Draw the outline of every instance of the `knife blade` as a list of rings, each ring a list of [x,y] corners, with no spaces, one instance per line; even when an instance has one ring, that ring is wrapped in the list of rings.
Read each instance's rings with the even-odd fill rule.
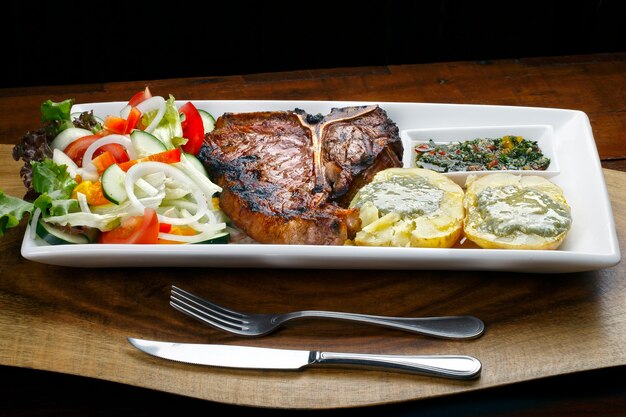
[[[129,342],[138,349],[148,354],[165,359],[193,364],[219,367],[253,369],[296,370],[313,365],[342,365],[372,369],[407,372],[433,376],[457,379],[474,379],[480,375],[482,364],[477,358],[464,355],[388,355],[281,349],[257,347],[228,345],[181,343],[157,341],[134,338],[128,338]]]

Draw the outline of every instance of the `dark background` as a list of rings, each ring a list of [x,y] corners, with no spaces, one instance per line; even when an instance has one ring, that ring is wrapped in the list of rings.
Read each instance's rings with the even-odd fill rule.
[[[450,0],[428,1],[290,1],[246,3],[208,0],[198,4],[165,0],[163,7],[135,2],[47,2],[39,4],[21,0],[2,7],[3,75],[0,87],[65,84],[203,76],[213,76],[335,67],[370,66],[468,60],[486,60],[553,55],[565,55],[625,51],[624,17],[618,0],[553,1],[459,1]]]

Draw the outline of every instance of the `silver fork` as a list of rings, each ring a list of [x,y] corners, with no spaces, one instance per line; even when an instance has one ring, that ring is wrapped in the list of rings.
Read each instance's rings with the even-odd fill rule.
[[[275,330],[287,321],[300,318],[325,318],[351,321],[380,326],[441,338],[452,339],[470,339],[479,337],[484,332],[484,323],[478,318],[471,316],[455,316],[412,318],[390,317],[327,311],[301,311],[282,314],[254,314],[239,312],[225,308],[207,300],[199,297],[172,285],[170,300],[170,305],[181,312],[204,323],[223,331],[243,336],[262,336]]]

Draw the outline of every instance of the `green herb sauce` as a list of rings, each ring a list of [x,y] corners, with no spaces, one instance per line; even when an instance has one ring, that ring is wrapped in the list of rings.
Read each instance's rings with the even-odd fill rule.
[[[401,176],[394,176],[387,180],[382,182],[372,182],[364,186],[356,195],[354,201],[357,201],[355,207],[360,207],[366,202],[371,202],[383,215],[394,211],[402,216],[411,216],[428,214],[438,210],[444,195],[444,191],[434,186],[424,178],[417,176],[413,177]]]
[[[427,143],[422,144],[415,147],[416,155],[416,167],[429,169],[439,172],[477,171],[496,170],[546,170],[550,163],[550,159],[544,156],[536,141],[530,141],[518,136],[504,136],[496,139],[482,138],[454,143],[448,145],[436,144],[431,140]]]
[[[534,234],[544,237],[554,237],[568,230],[571,224],[571,215],[568,207],[554,200],[548,195],[537,190],[529,189],[522,189],[512,186],[506,186],[495,188],[488,187],[477,195],[477,210],[481,217],[486,220],[477,229],[502,237],[510,236],[520,232],[526,234]]]

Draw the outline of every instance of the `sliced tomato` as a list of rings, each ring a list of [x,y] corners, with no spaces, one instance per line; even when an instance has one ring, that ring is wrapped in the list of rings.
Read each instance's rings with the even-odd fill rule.
[[[155,210],[150,208],[145,208],[143,216],[132,216],[123,221],[120,226],[110,231],[101,233],[99,240],[100,243],[119,244],[153,244],[158,242],[159,225],[158,218]]]
[[[146,157],[128,161],[123,163],[119,163],[120,168],[124,171],[128,171],[132,166],[138,163],[151,161],[155,162],[172,163],[180,162],[181,158],[181,152],[179,148],[175,148],[170,150],[146,156]]]
[[[129,105],[134,107],[141,103],[142,102],[152,97],[151,93],[148,87],[146,86],[144,90],[139,92],[132,96],[128,103]]]
[[[123,145],[117,144],[109,144],[102,146],[97,152],[96,150],[96,155],[102,152],[106,151],[110,152],[117,163],[124,163],[130,160],[130,158],[126,150]]]
[[[82,167],[82,161],[85,153],[89,146],[99,139],[103,137],[102,133],[95,135],[91,135],[80,138],[71,143],[65,148],[64,153],[68,155],[79,167]],[[115,144],[110,144],[104,145],[94,152],[94,157],[98,156],[104,152],[109,151],[117,163],[124,163],[130,159],[123,145]]]
[[[91,135],[85,136],[76,140],[71,143],[65,148],[64,153],[68,155],[79,167],[81,167],[84,154],[89,146],[102,137],[102,135],[99,134],[95,135]]]
[[[172,225],[167,223],[160,223],[159,226],[159,232],[165,233],[169,233],[171,231],[172,227]]]
[[[200,114],[194,105],[189,101],[178,110],[184,116],[181,118],[181,122],[183,133],[183,137],[189,140],[181,148],[186,152],[195,155],[197,155],[202,145],[204,138],[204,126]]]

